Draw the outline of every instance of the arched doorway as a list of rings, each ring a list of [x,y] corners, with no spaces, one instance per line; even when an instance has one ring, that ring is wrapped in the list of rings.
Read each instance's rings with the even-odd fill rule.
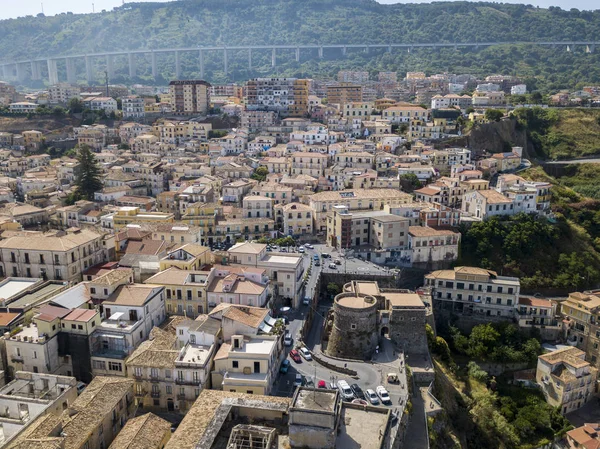
[[[381,336],[384,337],[388,337],[389,335],[389,327],[385,326],[381,328]]]

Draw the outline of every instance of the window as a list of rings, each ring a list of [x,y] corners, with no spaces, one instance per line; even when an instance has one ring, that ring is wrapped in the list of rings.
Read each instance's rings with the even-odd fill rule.
[[[172,387],[171,385],[167,385],[166,388],[166,394],[171,395],[172,393]]]
[[[159,377],[158,370],[157,368],[151,368],[151,378],[157,378]]]
[[[96,289],[92,287],[90,289],[90,293],[93,294],[97,293],[96,292]]]
[[[497,286],[497,291],[498,293],[502,293],[503,291],[503,287],[499,286],[498,288]]]
[[[122,365],[121,363],[109,361],[108,364],[108,369],[111,371],[117,371],[122,372]]]
[[[356,329],[357,325],[356,324],[352,324],[350,325],[351,329]]]
[[[232,367],[234,368],[238,368],[239,366],[239,362],[234,360],[233,362],[232,360]]]
[[[501,305],[502,303],[502,302],[501,298],[497,298],[496,300],[496,304]]]

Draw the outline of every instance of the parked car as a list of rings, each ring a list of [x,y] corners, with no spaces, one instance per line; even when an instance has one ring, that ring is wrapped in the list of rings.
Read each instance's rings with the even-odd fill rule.
[[[297,350],[293,349],[294,350],[291,350],[289,354],[292,359],[297,363],[301,363],[302,361],[299,354]]]
[[[378,397],[374,390],[370,389],[368,389],[365,391],[365,395],[368,401],[373,405],[379,405],[380,402]]]
[[[305,296],[303,300],[303,304],[305,305],[309,305],[311,301],[311,298],[309,296]]]
[[[319,260],[316,260],[315,262],[315,266],[320,266],[321,264]]]
[[[339,259],[335,259],[334,262],[336,265],[341,265],[341,260]]]
[[[398,374],[394,373],[388,373],[387,376],[387,382],[392,384],[399,383],[399,378]]]
[[[315,261],[319,261],[319,257],[316,253],[314,256],[313,254],[313,258]]]
[[[352,384],[351,387],[352,390],[357,399],[364,399],[365,397],[365,396],[362,390],[358,384]]]
[[[318,388],[321,389],[327,389],[328,387],[327,388],[327,383],[323,380],[319,380],[318,384]]]
[[[296,387],[302,386],[303,380],[303,379],[302,375],[298,373],[297,375],[296,373],[294,384],[292,384]]]
[[[298,250],[299,253],[304,253],[305,251],[306,250],[302,247],[299,247]]]
[[[286,346],[290,346],[292,345],[293,339],[290,333],[286,333],[286,334],[284,337],[284,345]]]
[[[312,357],[310,351],[305,347],[301,347],[299,351],[301,356],[308,361],[312,361]]]
[[[312,244],[306,243],[304,246],[309,249],[314,249],[314,246]]]
[[[382,403],[386,405],[390,405],[392,404],[391,399],[388,392],[387,391],[383,386],[379,386],[376,388],[376,392]]]
[[[329,263],[328,267],[331,269],[337,269],[337,265],[334,263]]]
[[[287,359],[285,359],[282,363],[281,367],[280,368],[280,372],[284,374],[288,372],[291,362]]]
[[[322,253],[321,256],[324,259],[332,257],[330,255],[326,253]]]
[[[82,382],[78,382],[76,387],[77,389],[77,393],[78,395],[82,393],[86,387],[88,385]]]
[[[343,400],[350,401],[354,398],[354,394],[348,383],[344,380],[339,380],[337,383],[337,387]]]

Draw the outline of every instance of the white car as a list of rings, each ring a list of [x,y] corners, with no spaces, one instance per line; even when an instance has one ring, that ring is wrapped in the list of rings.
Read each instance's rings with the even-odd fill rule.
[[[312,358],[310,351],[305,347],[301,347],[299,351],[300,355],[306,360],[311,362]]]
[[[299,247],[298,250],[299,253],[303,253],[305,252],[305,248],[303,247]]]
[[[368,389],[365,391],[365,395],[368,401],[373,405],[379,405],[379,399],[377,395],[374,390],[370,389]]]
[[[287,333],[284,337],[284,345],[287,346],[291,346],[293,341],[291,334]]]
[[[337,269],[337,265],[336,264],[332,262],[333,263],[329,263],[328,267],[331,269]]]
[[[387,405],[391,405],[392,402],[388,392],[387,391],[383,386],[378,386],[376,389],[377,396],[378,396],[383,404]]]
[[[306,243],[304,246],[309,249],[314,249],[314,246],[312,244]]]
[[[302,380],[303,382],[302,375],[298,373],[297,373],[295,377],[295,380],[293,385],[296,387],[302,386]]]

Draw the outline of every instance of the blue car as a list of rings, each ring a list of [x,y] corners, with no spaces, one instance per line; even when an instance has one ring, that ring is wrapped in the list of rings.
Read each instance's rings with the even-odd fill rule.
[[[313,258],[315,261],[319,261],[320,260],[319,255],[315,254],[314,256],[313,254]]]
[[[290,361],[287,359],[285,359],[282,364],[280,368],[280,372],[284,374],[288,372],[290,364]]]

